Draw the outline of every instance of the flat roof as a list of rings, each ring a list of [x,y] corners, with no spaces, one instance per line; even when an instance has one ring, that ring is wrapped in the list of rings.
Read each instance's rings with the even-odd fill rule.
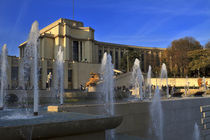
[[[112,43],[106,42],[96,41],[95,39],[96,44],[107,45],[115,47],[121,47],[119,46],[123,47],[137,49],[150,49],[151,51],[151,49],[166,50],[166,48],[149,47],[142,46],[128,45],[122,44]]]

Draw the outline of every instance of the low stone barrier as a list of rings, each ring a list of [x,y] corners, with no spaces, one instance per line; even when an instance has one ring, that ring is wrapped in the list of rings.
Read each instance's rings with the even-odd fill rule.
[[[62,139],[81,140],[105,140],[105,130],[114,128],[118,126],[122,121],[122,117],[118,116],[106,116],[90,115],[78,113],[68,113],[60,112],[58,113],[52,113],[42,114],[37,117],[25,119],[11,119],[9,120],[0,118],[0,138],[3,140],[11,140],[34,139],[45,139],[58,140]]]
[[[164,139],[177,140],[177,139],[181,140],[192,139],[195,121],[201,126],[200,119],[200,106],[204,105],[208,105],[210,102],[210,97],[189,97],[185,98],[164,100],[162,100],[164,126],[163,129],[164,135]],[[120,126],[115,129],[115,133],[130,135],[139,137],[145,139],[152,139],[156,136],[152,135],[153,129],[151,123],[150,111],[150,107],[151,101],[137,101],[133,102],[124,102],[115,104],[115,115],[123,115],[123,121]],[[59,107],[58,111],[79,112],[91,114],[100,114],[104,113],[104,105],[64,105]]]

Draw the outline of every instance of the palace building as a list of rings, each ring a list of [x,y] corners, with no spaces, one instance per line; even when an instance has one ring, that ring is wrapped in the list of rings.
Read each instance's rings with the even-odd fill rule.
[[[137,51],[141,52],[141,67],[143,72],[147,72],[148,66],[152,63],[160,67],[160,60],[162,52],[165,49],[159,48],[155,48],[138,46],[134,46],[118,44],[96,41],[94,35],[95,30],[90,27],[84,27],[83,22],[66,19],[61,18],[44,28],[40,30],[40,42],[39,46],[40,68],[40,79],[39,85],[41,89],[46,89],[47,76],[51,71],[52,75],[52,80],[55,73],[55,63],[57,55],[58,49],[61,46],[64,52],[64,89],[76,89],[80,88],[81,83],[83,85],[87,82],[91,72],[98,73],[100,68],[100,64],[104,53],[107,52],[112,56],[112,61],[115,69],[120,70],[122,69],[120,65],[123,57],[125,57],[126,52],[131,51]],[[19,45],[20,58],[9,56],[9,64],[11,67],[10,71],[8,71],[8,83],[10,88],[16,88],[18,85],[18,73],[19,59],[22,59],[24,55],[24,48],[26,47],[27,41],[26,41]],[[134,65],[128,63],[126,65]],[[129,69],[126,70],[129,71]]]

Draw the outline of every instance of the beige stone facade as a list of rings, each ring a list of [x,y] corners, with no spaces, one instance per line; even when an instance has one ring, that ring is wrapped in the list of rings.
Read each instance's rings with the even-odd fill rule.
[[[99,71],[100,65],[104,52],[107,52],[111,54],[113,62],[115,69],[121,69],[120,64],[123,57],[127,51],[132,50],[140,51],[142,54],[141,59],[141,63],[142,71],[145,72],[148,70],[148,66],[152,63],[160,67],[160,63],[161,54],[164,49],[158,48],[154,48],[137,46],[133,46],[117,44],[101,42],[94,39],[94,34],[95,30],[90,27],[84,27],[84,24],[82,22],[66,19],[61,18],[44,28],[40,30],[40,47],[39,51],[40,61],[40,82],[39,84],[40,88],[45,89],[46,85],[47,75],[52,71],[52,77],[54,77],[56,73],[55,70],[55,64],[56,58],[58,51],[59,46],[63,47],[64,55],[64,89],[76,89],[80,88],[80,84],[84,85],[88,80],[90,71],[96,73]],[[16,58],[10,57],[9,61],[11,61],[11,67],[18,67],[19,60],[24,56],[24,48],[26,47],[27,41],[19,45],[20,54],[20,58]],[[10,86],[14,85],[14,80],[11,81],[12,77],[10,73],[9,78],[9,82]],[[131,63],[127,65],[132,65]],[[14,69],[9,70],[15,70]]]

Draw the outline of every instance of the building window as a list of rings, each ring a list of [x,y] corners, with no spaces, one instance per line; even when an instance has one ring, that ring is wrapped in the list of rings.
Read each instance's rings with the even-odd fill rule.
[[[11,74],[11,80],[18,80],[18,67],[12,67]]]
[[[103,55],[102,57],[103,53],[102,55],[102,50],[98,50],[98,62],[101,63],[102,59]]]
[[[80,42],[80,60],[82,60],[82,42]]]
[[[72,70],[68,70],[68,82],[72,82]]]
[[[107,52],[107,48],[104,48],[104,53]]]
[[[47,70],[47,74],[49,74],[51,71],[51,75],[53,71],[52,68],[48,68]]]
[[[28,82],[26,83],[30,83],[30,79],[31,69],[30,67],[26,67],[25,69],[24,67],[24,80]]]
[[[110,55],[113,59],[113,53],[110,49]]]
[[[141,54],[141,61],[144,62],[144,54]]]
[[[118,64],[119,66],[118,59],[118,51],[115,51],[115,68],[118,69]]]
[[[114,51],[110,50],[110,54],[112,61],[113,64],[113,52]]]
[[[141,67],[143,72],[147,71],[144,69],[144,54],[141,54]]]
[[[122,59],[124,54],[122,50],[121,52],[121,57]]]
[[[73,61],[78,61],[78,41],[73,41]]]
[[[38,74],[39,72],[38,77],[39,75],[39,81],[41,81],[42,77],[41,79],[42,75],[42,68],[40,68]]]

